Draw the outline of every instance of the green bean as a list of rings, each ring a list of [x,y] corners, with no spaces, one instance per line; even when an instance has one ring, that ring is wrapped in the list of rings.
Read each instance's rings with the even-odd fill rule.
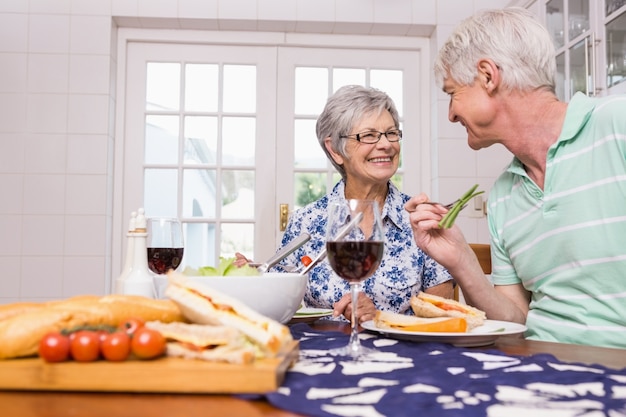
[[[467,192],[462,195],[453,206],[443,217],[439,223],[439,228],[448,228],[452,227],[458,215],[465,205],[473,198],[479,195],[484,193],[484,191],[476,191],[478,184],[473,185]]]

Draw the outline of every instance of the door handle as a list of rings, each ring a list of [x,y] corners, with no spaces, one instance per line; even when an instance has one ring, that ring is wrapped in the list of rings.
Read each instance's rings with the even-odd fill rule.
[[[285,231],[288,222],[289,214],[289,205],[287,204],[280,204],[279,211],[279,216],[280,232]]]

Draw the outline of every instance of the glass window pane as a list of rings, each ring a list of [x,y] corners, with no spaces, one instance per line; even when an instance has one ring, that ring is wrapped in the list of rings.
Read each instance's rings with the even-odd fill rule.
[[[217,239],[216,234],[216,226],[212,223],[184,223],[185,245],[184,254],[182,263],[183,267],[188,266],[195,268],[203,266],[216,266],[218,263],[215,254],[216,243]]]
[[[404,164],[404,154],[403,147],[404,149],[403,142],[404,141],[400,141],[399,143],[400,147],[400,155],[398,169],[402,169]],[[400,130],[403,130],[403,134],[406,139],[406,134],[405,136],[404,131],[403,123],[401,121],[399,126]]]
[[[570,53],[570,98],[577,92],[582,92],[586,94],[587,90],[587,73],[585,69],[585,60],[586,50],[584,41],[581,41],[571,48]]]
[[[146,169],[144,175],[144,205],[147,217],[178,217],[177,206],[177,194],[178,190],[177,181],[178,176],[177,169]]]
[[[569,0],[568,18],[569,24],[569,41],[589,30],[589,0]]]
[[[223,194],[222,203],[222,218],[231,219],[254,219],[255,195],[255,176],[254,171],[224,170],[222,173],[222,190]]]
[[[558,49],[564,45],[564,9],[563,0],[551,0],[546,3],[546,26],[553,39],[556,48]]]
[[[228,112],[239,112],[254,113],[256,110],[256,67],[249,65],[224,65],[223,72],[224,72],[223,89],[223,111]]]
[[[189,218],[210,218],[212,219],[216,217],[216,201],[217,197],[216,180],[216,170],[212,169],[185,169],[183,174],[182,211],[182,216]]]
[[[606,26],[607,40],[607,57],[608,71],[607,86],[611,87],[620,83],[626,80],[626,13],[622,13],[618,18],[612,21]]]
[[[317,115],[323,111],[328,95],[328,70],[324,68],[297,67],[295,70],[295,113],[301,115]]]
[[[222,123],[222,165],[240,165],[251,166],[255,165],[256,122],[256,119],[251,117],[224,117]]]
[[[192,111],[216,112],[218,109],[218,97],[219,67],[215,64],[187,64],[185,68],[185,111]]]
[[[566,91],[569,91],[566,84],[565,69],[565,53],[560,53],[562,54],[557,55],[556,60],[557,71],[556,72],[556,94],[559,99],[563,101],[567,101],[565,94]]]
[[[317,138],[315,128],[316,120],[295,120],[294,127],[294,163],[296,168],[311,168],[326,169],[328,159],[322,149]]]
[[[387,93],[393,100],[400,116],[403,117],[403,76],[402,71],[392,70],[371,70],[370,75],[370,85]]]
[[[180,63],[147,63],[146,99],[146,110],[178,110],[180,99]]]
[[[178,146],[179,116],[150,116],[146,116],[144,158],[145,163],[150,164],[163,163],[170,164],[174,164],[178,163]]]
[[[326,186],[327,174],[324,172],[320,173],[295,173],[294,183],[295,189],[295,209],[300,208],[322,197],[326,194]]]
[[[226,223],[221,225],[221,245],[220,256],[228,258],[234,257],[236,252],[240,252],[254,259],[254,255],[253,251],[254,247],[254,224],[232,224]]]
[[[184,134],[185,138],[184,157],[184,163],[189,164],[199,163],[200,164],[212,164],[216,163],[217,157],[217,117],[209,117],[185,116]]]
[[[606,0],[605,2],[606,12],[606,16],[608,16],[619,9],[623,6],[626,5],[626,1],[624,0]]]
[[[337,68],[333,70],[333,92],[337,91],[342,86],[355,84],[362,85],[366,85],[366,73],[365,69],[355,69]]]
[[[403,175],[401,174],[395,174],[391,179],[392,183],[401,191],[402,191],[403,179]]]

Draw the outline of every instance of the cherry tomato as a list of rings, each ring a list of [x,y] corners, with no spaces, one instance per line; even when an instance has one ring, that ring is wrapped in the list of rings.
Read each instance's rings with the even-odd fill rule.
[[[85,330],[81,330],[74,333],[73,337],[70,343],[70,352],[74,360],[81,362],[88,362],[97,360],[100,355],[100,336],[98,332]]]
[[[131,340],[131,347],[132,353],[140,359],[150,359],[158,357],[165,353],[166,345],[166,341],[163,335],[159,331],[144,327],[136,331]]]
[[[112,333],[109,331],[103,330],[99,330],[97,331],[101,345],[102,343],[107,337],[107,336]]]
[[[144,319],[138,318],[129,318],[120,326],[120,330],[121,329],[131,336],[139,329],[144,327],[145,323]]]
[[[102,355],[106,360],[113,361],[123,361],[127,359],[130,354],[131,348],[131,340],[129,335],[122,330],[120,330],[106,335],[102,341],[100,347]]]
[[[69,359],[70,351],[70,341],[68,337],[57,332],[47,333],[41,340],[38,349],[39,356],[43,358],[47,362],[61,362]]]

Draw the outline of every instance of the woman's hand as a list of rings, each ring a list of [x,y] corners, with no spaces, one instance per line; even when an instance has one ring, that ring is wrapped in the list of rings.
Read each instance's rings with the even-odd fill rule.
[[[235,261],[234,259],[233,264],[237,267],[241,267],[246,265],[252,261],[248,259],[242,254],[236,251],[235,256]]]
[[[376,311],[376,308],[372,300],[363,293],[361,291],[358,296],[357,315],[360,323],[374,319]],[[333,318],[342,315],[348,320],[351,321],[352,311],[351,293],[346,293],[339,301],[334,304]]]

